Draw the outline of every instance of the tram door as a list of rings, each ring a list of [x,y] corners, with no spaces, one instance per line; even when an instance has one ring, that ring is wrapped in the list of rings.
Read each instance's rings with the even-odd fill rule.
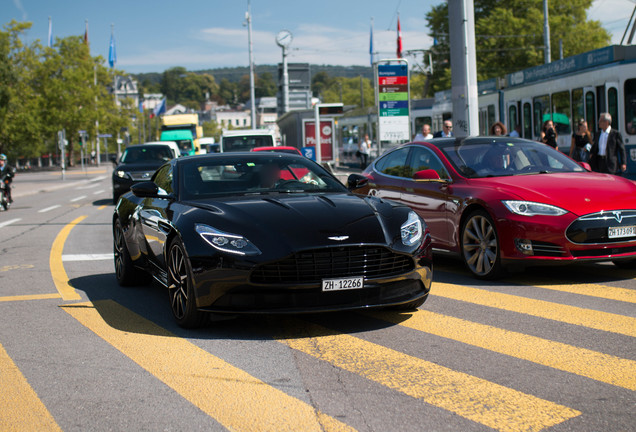
[[[532,103],[531,99],[522,99],[520,112],[521,114],[522,136],[527,139],[534,140],[538,139],[538,137],[533,137],[533,127],[532,129],[533,121],[532,115],[533,117]]]
[[[586,87],[583,89],[584,93],[584,117],[588,124],[588,129],[593,136],[596,132],[597,128],[598,114],[596,110],[596,97],[595,92],[593,87]],[[576,118],[574,122],[578,121]]]
[[[507,119],[507,127],[508,133],[512,132],[517,124],[521,124],[520,119],[520,109],[521,103],[518,101],[508,101],[506,105]]]
[[[619,118],[619,103],[618,92],[619,84],[614,82],[610,82],[605,85],[606,92],[607,110],[612,118],[612,122],[611,127],[617,130],[620,130],[620,126],[622,119]]]

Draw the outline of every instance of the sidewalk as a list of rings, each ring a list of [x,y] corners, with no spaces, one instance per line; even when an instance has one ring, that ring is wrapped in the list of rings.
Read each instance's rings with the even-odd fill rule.
[[[18,171],[15,176],[12,183],[12,196],[14,199],[30,195],[38,194],[75,186],[88,183],[89,182],[102,180],[111,176],[112,169],[112,164],[107,163],[103,163],[99,166],[85,166],[83,171],[80,167],[71,167],[65,171],[63,180],[61,169],[41,171]]]

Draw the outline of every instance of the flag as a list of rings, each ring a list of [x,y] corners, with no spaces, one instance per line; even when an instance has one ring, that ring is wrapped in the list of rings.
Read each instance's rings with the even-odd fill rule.
[[[144,102],[143,100],[139,100],[139,112],[142,113],[144,112]]]
[[[53,44],[52,28],[52,24],[51,17],[49,17],[49,21],[48,36],[48,47],[51,48]]]
[[[373,44],[373,20],[371,21],[370,34],[369,52],[370,56],[370,64],[372,68],[373,66],[374,61]]]
[[[88,20],[85,20],[85,28],[84,39],[84,43],[88,46],[89,46],[88,33]]]
[[[114,35],[111,29],[111,36],[109,50],[109,56],[108,60],[110,67],[114,67],[117,61],[115,42]]]
[[[164,97],[158,105],[154,108],[153,113],[153,117],[156,116],[158,116],[166,112],[166,98]]]
[[[399,19],[399,15],[398,14],[397,25],[397,58],[402,58],[402,39],[400,23]]]

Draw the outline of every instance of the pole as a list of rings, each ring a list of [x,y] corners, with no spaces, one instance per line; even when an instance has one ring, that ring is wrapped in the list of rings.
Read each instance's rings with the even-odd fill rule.
[[[251,13],[250,0],[248,0],[248,10],[246,16],[248,27],[249,58],[250,74],[250,89],[251,111],[251,129],[256,129],[256,116],[255,95],[254,72],[253,55],[252,32],[252,24]]]
[[[544,47],[545,45],[544,54],[544,63],[547,64],[551,62],[550,34],[550,31],[548,17],[548,0],[543,0],[544,22]]]
[[[449,31],[450,35],[451,69],[452,96],[454,135],[461,137],[479,134],[478,96],[477,83],[474,20],[474,7],[473,0],[449,0]]]
[[[319,107],[319,103],[314,104],[315,129],[316,154],[316,162],[321,165],[321,153],[320,130],[320,122]]]
[[[285,46],[282,47],[283,61],[283,114],[289,112],[289,80],[287,58],[287,50]]]

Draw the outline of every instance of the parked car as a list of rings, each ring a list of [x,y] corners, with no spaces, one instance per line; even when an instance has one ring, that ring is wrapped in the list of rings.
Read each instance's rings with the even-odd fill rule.
[[[251,149],[250,151],[255,152],[264,151],[275,152],[279,152],[292,154],[301,155],[302,157],[302,152],[298,148],[290,146],[265,146],[261,147],[256,147]]]
[[[152,176],[157,168],[178,155],[170,143],[151,143],[127,147],[122,154],[119,160],[112,160],[115,165],[112,175],[112,187],[113,203],[116,204],[120,196],[124,193],[128,191],[133,184],[144,181],[148,181]]]
[[[358,193],[396,200],[410,206],[426,221],[431,233],[433,248],[437,251],[460,255],[471,273],[477,278],[490,279],[497,277],[505,267],[535,264],[559,264],[583,261],[612,261],[619,266],[636,268],[636,182],[617,176],[590,172],[583,166],[543,143],[507,137],[474,137],[462,139],[437,139],[427,143],[410,143],[391,150],[375,161],[360,176],[351,178]]]
[[[424,303],[431,287],[432,273],[430,239],[425,222],[405,205],[372,197],[354,195],[321,166],[302,156],[263,152],[244,152],[202,155],[175,159],[159,168],[150,181],[133,185],[130,192],[122,196],[115,210],[113,225],[116,278],[121,285],[133,285],[147,282],[150,274],[166,288],[172,312],[177,323],[184,327],[195,327],[202,324],[207,312],[232,314],[243,313],[286,313],[319,312],[389,306],[400,309],[413,309]],[[297,171],[307,172],[301,179],[295,176]]]

